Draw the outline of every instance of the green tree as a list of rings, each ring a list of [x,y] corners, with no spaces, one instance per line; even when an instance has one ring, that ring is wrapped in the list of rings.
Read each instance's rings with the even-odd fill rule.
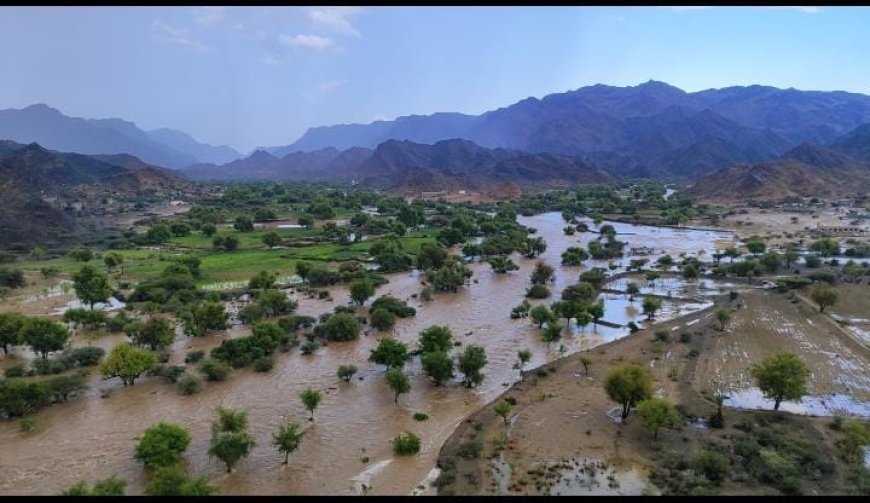
[[[420,250],[417,256],[417,267],[421,270],[437,269],[443,266],[445,261],[448,257],[447,252],[443,247],[436,243],[424,243],[420,248]]]
[[[128,344],[119,344],[113,348],[106,359],[100,366],[100,371],[104,377],[120,377],[124,386],[135,385],[135,379],[152,368],[156,364],[157,360],[155,355],[149,351],[136,348]]]
[[[395,324],[396,316],[393,312],[383,308],[378,308],[370,311],[370,322],[371,326],[378,330],[383,331],[391,329]]]
[[[228,473],[232,472],[232,467],[242,458],[247,456],[256,444],[252,436],[246,432],[227,432],[215,431],[213,433],[208,452],[210,456],[216,457],[225,463]]]
[[[299,395],[305,408],[305,409],[309,411],[311,415],[309,420],[314,422],[314,411],[318,406],[322,398],[322,395],[320,391],[311,388],[307,388]]]
[[[227,408],[219,405],[216,409],[218,417],[212,424],[212,430],[231,432],[241,432],[246,430],[247,426],[247,412],[243,410]]]
[[[351,282],[349,287],[351,299],[360,306],[364,304],[366,300],[373,296],[375,292],[375,285],[368,279],[362,279]]]
[[[589,303],[593,301],[597,295],[595,288],[590,282],[582,281],[574,285],[570,285],[564,289],[561,295],[561,300],[566,301],[575,301],[585,303]]]
[[[251,278],[248,283],[248,288],[254,290],[266,290],[273,287],[278,276],[265,271],[261,271]]]
[[[441,385],[446,381],[454,377],[454,361],[445,351],[438,350],[430,352],[424,352],[421,357],[421,362],[424,373],[433,379],[436,385]]]
[[[20,336],[21,329],[27,320],[27,318],[19,313],[13,313],[0,313],[0,345],[3,349],[5,354],[9,354],[9,346],[17,345],[23,342],[26,343]]]
[[[625,422],[631,410],[640,402],[652,397],[652,377],[646,368],[635,364],[623,363],[611,369],[605,377],[604,386],[609,397],[614,401],[622,405],[621,420]]]
[[[20,341],[29,346],[34,352],[41,355],[42,361],[47,359],[48,353],[61,350],[66,344],[69,338],[69,330],[61,324],[54,321],[48,318],[29,318],[24,321],[19,333]]]
[[[551,281],[554,277],[554,268],[544,262],[539,260],[536,264],[531,276],[530,280],[532,284],[538,284],[543,285]]]
[[[837,241],[828,237],[815,240],[809,245],[809,250],[817,253],[823,257],[826,257],[838,255],[841,250]]]
[[[135,448],[135,458],[151,468],[172,465],[180,461],[182,453],[186,450],[190,442],[190,433],[182,426],[166,422],[160,422],[146,429]]]
[[[656,313],[662,306],[662,300],[658,298],[650,296],[646,296],[643,301],[642,306],[643,312],[648,316],[648,320],[652,320]]]
[[[580,356],[579,360],[582,365],[583,365],[584,369],[584,375],[588,377],[588,368],[591,363],[592,363],[592,360],[588,355],[584,354]]]
[[[762,265],[771,273],[775,273],[780,266],[781,266],[782,258],[779,253],[772,250],[764,254],[759,260]]]
[[[441,268],[427,272],[427,279],[436,290],[456,292],[460,286],[464,285],[466,280],[471,277],[472,271],[456,260],[447,260]]]
[[[482,346],[471,344],[465,348],[464,352],[459,356],[458,363],[458,369],[464,374],[464,378],[463,382],[466,387],[472,387],[478,385],[483,382],[484,376],[481,372],[482,369],[488,362],[485,350]]]
[[[89,487],[85,481],[81,481],[76,484],[65,491],[62,495],[67,496],[125,496],[125,491],[126,481],[113,477],[96,482],[93,487]]]
[[[386,379],[389,386],[395,394],[394,401],[397,404],[399,396],[410,391],[411,385],[407,375],[399,368],[390,368],[386,374]]]
[[[790,268],[790,264],[797,262],[799,255],[797,250],[792,247],[788,247],[784,254],[784,259],[786,266],[786,268]]]
[[[92,310],[95,303],[100,302],[106,302],[111,294],[111,289],[106,275],[99,272],[92,266],[86,265],[73,275],[73,287],[78,297],[81,301],[89,304]]]
[[[539,305],[532,308],[529,313],[530,318],[532,322],[538,325],[538,328],[543,328],[544,324],[552,325],[556,321],[556,317],[552,311],[545,305]]]
[[[136,330],[133,337],[134,342],[138,345],[143,346],[147,345],[153,350],[163,349],[171,345],[175,339],[175,332],[174,327],[167,319],[154,317],[148,319],[141,323],[136,324]]]
[[[452,333],[447,326],[432,325],[421,331],[419,335],[419,341],[420,347],[423,353],[439,351],[448,352],[453,345],[453,338]]]
[[[818,304],[820,312],[823,312],[826,307],[834,305],[838,299],[838,294],[836,290],[824,284],[819,284],[813,288],[810,294],[812,300]]]
[[[523,371],[524,367],[530,360],[532,356],[531,351],[527,349],[523,349],[518,351],[517,355],[518,357],[518,361],[517,366],[520,371],[520,378],[523,379]]]
[[[542,333],[542,341],[549,345],[560,340],[563,328],[560,324],[553,322],[554,323],[549,323]]]
[[[358,320],[352,315],[348,313],[335,313],[322,325],[322,333],[328,340],[335,341],[345,341],[354,340],[359,337],[360,327]]]
[[[629,301],[632,302],[634,301],[634,297],[639,294],[640,290],[638,284],[634,282],[629,282],[626,287],[626,292],[629,296]]]
[[[201,336],[206,334],[210,330],[223,330],[227,328],[229,313],[227,313],[223,304],[217,302],[207,301],[195,305],[188,311],[184,312],[181,317],[185,334],[189,336]]]
[[[399,455],[407,455],[419,453],[421,443],[419,437],[415,434],[411,432],[405,431],[396,436],[393,440],[393,444],[394,452]]]
[[[751,374],[766,398],[774,400],[774,410],[778,410],[782,401],[799,401],[807,392],[807,379],[810,373],[805,363],[794,353],[783,352],[772,355],[751,367]]]
[[[340,365],[337,371],[337,377],[345,381],[345,382],[349,382],[353,376],[358,372],[358,368],[354,365]]]
[[[298,224],[305,228],[309,228],[313,227],[314,223],[314,217],[309,214],[303,214],[298,217]]]
[[[235,221],[233,226],[237,231],[242,232],[252,232],[254,229],[254,225],[252,220],[250,217],[242,215],[237,217]]]
[[[304,280],[302,281],[307,281],[308,273],[313,269],[314,265],[310,262],[300,260],[296,262],[295,267],[296,274],[300,276]]]
[[[724,331],[726,326],[730,319],[730,313],[728,309],[724,308],[720,308],[720,309],[716,311],[716,319],[719,324],[719,330]]]
[[[181,463],[156,468],[150,483],[146,486],[145,494],[151,496],[209,496],[217,493],[217,488],[209,484],[207,477],[190,478]]]
[[[486,261],[491,265],[493,271],[497,274],[504,274],[508,272],[518,270],[519,268],[512,260],[505,256],[498,255],[490,258]]]
[[[752,237],[746,241],[746,247],[749,252],[756,256],[765,252],[766,248],[766,244],[761,239],[756,237]]]
[[[397,368],[402,368],[410,359],[410,355],[405,344],[391,337],[386,337],[381,339],[377,347],[371,351],[369,361],[377,364],[386,365],[388,369]]]
[[[508,420],[512,407],[510,403],[505,400],[501,400],[494,408],[494,410],[498,415],[502,417],[506,427],[508,424]]]
[[[200,231],[204,236],[209,237],[213,236],[217,231],[215,224],[211,223],[205,223],[200,226]]]
[[[304,434],[300,429],[300,425],[295,422],[287,422],[281,426],[279,430],[273,434],[272,444],[277,450],[285,455],[284,464],[288,464],[289,460],[289,455],[293,452],[298,449],[301,440]]]
[[[116,252],[111,252],[105,254],[103,258],[104,263],[109,271],[113,271],[117,267],[123,263],[123,256]]]
[[[640,423],[648,430],[653,433],[653,440],[657,439],[658,430],[663,427],[668,428],[675,428],[679,426],[681,422],[681,418],[675,407],[669,402],[662,398],[650,398],[638,403],[636,412]]]
[[[75,260],[81,262],[89,262],[93,257],[93,253],[90,249],[83,247],[78,247],[71,250],[70,249],[69,256]]]
[[[589,258],[588,252],[584,249],[580,247],[569,247],[561,256],[563,266],[580,266],[583,262]]]

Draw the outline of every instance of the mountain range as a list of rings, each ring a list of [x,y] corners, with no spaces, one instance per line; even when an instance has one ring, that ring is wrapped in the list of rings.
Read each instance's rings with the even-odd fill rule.
[[[26,144],[35,142],[49,149],[86,154],[129,154],[155,165],[173,168],[180,168],[200,162],[226,163],[243,155],[228,146],[213,146],[198,142],[184,132],[165,128],[148,131],[141,130],[134,123],[118,119],[88,119],[66,116],[58,110],[43,104],[37,104],[20,109],[10,109],[0,110],[0,139]]]
[[[77,195],[73,199],[80,200],[90,187],[99,187],[99,193],[132,196],[147,192],[173,195],[189,188],[190,183],[174,171],[150,165],[128,154],[97,155],[93,156],[49,150],[35,143],[24,145],[9,141],[0,141],[0,191],[3,195],[3,203],[0,207],[0,235],[4,246],[32,241],[59,242],[88,232],[81,221],[62,208],[61,202],[71,195]]]
[[[617,87],[600,84],[538,98],[528,98],[508,106],[477,115],[446,113],[407,116],[392,120],[311,128],[291,145],[261,148],[245,158],[230,148],[200,144],[184,133],[166,129],[144,131],[121,119],[94,120],[68,117],[45,105],[0,111],[0,137],[23,142],[38,141],[47,148],[90,154],[130,154],[150,164],[170,167],[195,180],[322,180],[363,183],[396,190],[484,189],[498,182],[511,182],[531,188],[545,188],[574,183],[595,183],[617,177],[649,177],[694,183],[696,190],[703,192],[705,184],[715,184],[717,171],[732,169],[731,175],[778,181],[787,186],[789,167],[814,169],[792,186],[817,187],[832,181],[822,171],[835,169],[862,177],[870,156],[870,96],[844,92],[799,91],[758,85],[687,92],[662,82],[651,81],[635,86]],[[827,166],[836,158],[839,166]]]

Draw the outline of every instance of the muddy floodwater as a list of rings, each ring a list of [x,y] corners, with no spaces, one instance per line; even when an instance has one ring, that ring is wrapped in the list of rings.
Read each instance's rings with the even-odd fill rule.
[[[540,331],[527,320],[509,318],[511,308],[522,302],[536,259],[514,258],[521,270],[497,276],[486,263],[472,264],[472,282],[455,294],[439,294],[428,303],[411,297],[421,291],[419,272],[388,275],[390,283],[379,288],[376,295],[392,294],[418,309],[415,317],[398,321],[391,334],[414,347],[420,330],[434,324],[448,325],[461,345],[455,352],[470,344],[484,345],[488,358],[483,384],[471,390],[460,386],[461,374],[446,386],[436,387],[423,374],[417,357],[407,367],[413,389],[395,404],[384,378],[385,369],[366,360],[383,334],[373,331],[354,342],[331,343],[306,356],[297,350],[277,354],[274,370],[264,373],[236,369],[225,382],[209,383],[202,392],[185,398],[160,378],[143,378],[133,387],[123,388],[117,379],[102,381],[94,370],[89,393],[61,405],[51,406],[34,415],[36,427],[26,434],[19,430],[18,420],[0,423],[0,494],[56,494],[81,479],[92,481],[116,475],[128,481],[128,493],[141,493],[148,481],[146,470],[132,458],[138,435],[158,420],[184,424],[193,438],[184,457],[193,473],[206,475],[226,494],[358,494],[362,482],[371,487],[369,494],[434,494],[428,484],[438,472],[434,470],[439,448],[459,423],[519,378],[514,366],[518,349],[529,348],[533,354],[529,367],[627,335],[628,329],[599,326],[576,327],[550,348],[540,341]],[[732,243],[732,234],[708,231],[656,228],[616,223],[618,239],[628,242],[627,247],[652,247],[651,260],[666,252],[673,256],[707,254]],[[248,410],[249,428],[257,442],[256,448],[227,475],[221,462],[207,456],[210,422],[218,405]],[[565,237],[559,212],[519,218],[521,224],[533,227],[549,246],[541,258],[557,269],[553,290],[552,301],[588,267],[608,265],[604,261],[589,261],[584,267],[560,267],[560,254],[569,246],[584,246],[599,235],[587,232]],[[704,294],[723,288],[706,281],[689,286],[675,279],[642,285],[642,292],[670,295],[657,319],[687,314],[710,305]],[[270,444],[271,436],[286,419],[298,421],[308,430],[288,466],[281,465],[283,458]],[[620,326],[632,320],[643,325],[639,299],[630,303],[622,293],[604,293],[605,320]],[[245,335],[247,328],[237,326],[228,332],[195,339],[179,336],[172,349],[172,363],[181,363],[187,350],[215,348],[224,338]],[[347,287],[332,289],[332,301],[310,299],[291,293],[299,303],[298,313],[315,316],[349,302]],[[415,431],[422,439],[421,453],[415,456],[393,456],[390,440],[402,430]],[[298,396],[306,386],[323,390],[324,396],[311,424]],[[350,383],[339,382],[334,372],[342,364],[356,364],[361,371]],[[107,336],[94,340],[76,339],[76,345],[93,344],[108,348],[124,340],[121,336]],[[414,421],[414,412],[428,413],[428,421]],[[629,255],[619,262],[627,265]]]

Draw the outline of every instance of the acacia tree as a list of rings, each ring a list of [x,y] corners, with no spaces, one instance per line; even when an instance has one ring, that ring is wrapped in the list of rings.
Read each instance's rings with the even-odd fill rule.
[[[494,408],[494,410],[498,415],[502,417],[506,427],[508,424],[508,420],[512,407],[510,403],[505,400],[501,400]]]
[[[167,319],[154,317],[148,319],[142,323],[138,323],[134,325],[135,330],[132,334],[132,338],[137,345],[144,346],[150,346],[151,350],[156,350],[164,348],[172,344],[175,338],[175,333],[173,325]]]
[[[670,428],[677,428],[680,424],[680,416],[676,409],[671,403],[664,399],[653,397],[645,400],[639,403],[636,411],[639,421],[645,428],[653,433],[653,439],[656,440],[658,431],[661,427]]]
[[[371,351],[369,361],[386,366],[390,369],[397,368],[402,368],[410,359],[410,355],[405,344],[391,337],[386,337],[381,340],[376,348]]]
[[[466,347],[463,353],[459,356],[458,363],[459,370],[464,374],[464,378],[463,382],[465,386],[470,388],[483,382],[484,376],[480,371],[488,362],[485,350],[482,346],[472,344]]]
[[[530,361],[532,355],[531,351],[527,349],[522,349],[524,350],[519,350],[517,354],[518,358],[517,366],[520,372],[520,378],[523,379],[524,374],[523,370],[525,365]]]
[[[340,365],[337,371],[337,377],[345,381],[345,382],[349,382],[353,376],[358,372],[358,368],[354,365]]]
[[[289,460],[289,455],[297,449],[305,432],[300,431],[300,425],[295,422],[287,422],[281,426],[277,432],[273,433],[272,444],[279,452],[284,453],[285,457],[283,464],[288,464]]]
[[[424,352],[421,357],[421,362],[424,373],[433,379],[436,385],[439,386],[444,382],[454,377],[454,361],[445,351],[440,351]]]
[[[85,265],[78,272],[73,275],[73,286],[77,296],[82,301],[88,303],[92,310],[96,302],[106,302],[111,294],[111,289],[108,282],[107,276],[97,271],[93,266]]]
[[[656,312],[661,308],[662,304],[662,300],[658,298],[650,296],[646,296],[643,301],[642,307],[644,313],[648,316],[647,320],[652,320]]]
[[[449,328],[446,326],[433,325],[421,331],[419,335],[419,343],[423,353],[438,351],[447,352],[452,346],[452,334]]]
[[[254,438],[247,432],[243,429],[239,431],[224,431],[217,429],[213,429],[210,445],[208,452],[210,456],[214,456],[224,462],[227,469],[227,474],[231,472],[234,465],[242,458],[248,456],[250,452],[256,445]]]
[[[799,401],[807,392],[807,379],[810,373],[805,363],[795,353],[783,352],[772,355],[751,367],[751,374],[766,398],[774,400],[774,410],[778,410],[782,401]]]
[[[28,319],[19,313],[0,313],[0,345],[3,349],[5,354],[9,354],[9,346],[13,346],[18,344],[24,342],[20,336],[21,329]]]
[[[183,426],[162,421],[145,430],[135,449],[135,458],[145,464],[145,466],[154,468],[175,464],[181,459],[181,455],[186,449],[190,442],[190,434]]]
[[[819,310],[823,313],[826,307],[834,305],[838,299],[838,293],[832,288],[824,284],[819,284],[814,287],[810,294],[813,301],[819,305]]]
[[[322,398],[321,392],[311,388],[307,388],[301,392],[300,397],[305,409],[309,411],[311,415],[308,421],[314,421],[314,411],[318,406]]]
[[[604,383],[605,389],[609,397],[622,406],[621,418],[624,424],[632,408],[642,401],[652,396],[652,377],[647,369],[635,364],[625,363],[617,366],[607,373]]]
[[[411,385],[407,375],[399,368],[390,368],[386,374],[386,379],[389,386],[395,394],[394,399],[394,403],[397,404],[399,396],[410,391]]]
[[[36,353],[41,355],[42,361],[47,359],[48,353],[61,350],[66,344],[69,338],[69,330],[63,325],[48,318],[31,318],[24,320],[19,332],[20,341],[25,343]]]
[[[135,384],[135,379],[152,368],[157,363],[157,358],[152,352],[134,347],[128,344],[121,344],[114,347],[105,360],[100,366],[100,371],[104,377],[120,377],[125,387],[129,385],[131,386]]]

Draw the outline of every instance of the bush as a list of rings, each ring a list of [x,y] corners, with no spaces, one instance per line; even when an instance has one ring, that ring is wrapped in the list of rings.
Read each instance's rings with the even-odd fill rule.
[[[360,324],[354,316],[346,313],[333,314],[323,325],[318,326],[321,334],[331,341],[346,341],[358,339],[360,330]]]
[[[254,370],[257,372],[267,372],[273,369],[274,365],[273,359],[268,357],[263,357],[258,359],[254,363]]]
[[[6,378],[12,378],[23,377],[27,375],[27,370],[23,364],[16,364],[5,369],[4,374]]]
[[[373,301],[370,308],[370,313],[377,309],[384,309],[392,313],[399,318],[404,318],[411,317],[416,315],[416,309],[407,305],[405,301],[400,300],[390,295],[385,295]]]
[[[164,467],[172,465],[179,461],[181,455],[190,443],[190,433],[182,426],[165,422],[160,422],[146,430],[135,448],[135,458],[149,467]]]
[[[152,376],[156,376],[165,378],[171,383],[175,383],[185,373],[185,368],[181,366],[171,365],[157,364],[148,372]]]
[[[670,338],[668,332],[663,330],[659,330],[654,333],[654,341],[669,342]]]
[[[419,421],[425,421],[429,418],[428,414],[420,412],[417,412],[413,414],[413,416],[414,420]]]
[[[301,352],[306,355],[315,352],[319,348],[319,344],[313,340],[309,340],[302,344],[300,348]]]
[[[421,443],[419,438],[416,434],[406,431],[396,436],[393,441],[393,449],[395,454],[400,455],[410,455],[419,453]]]
[[[185,357],[184,362],[187,363],[197,363],[205,357],[205,351],[199,350],[196,351],[188,352]]]
[[[186,372],[176,381],[176,389],[181,395],[188,396],[197,393],[203,389],[203,382],[202,378],[194,374]]]
[[[20,431],[25,432],[29,432],[34,428],[36,424],[36,420],[32,418],[25,418],[20,421],[19,425]]]
[[[705,448],[696,459],[696,465],[699,471],[709,480],[717,485],[722,481],[729,472],[730,468],[730,463],[726,457],[714,451]]]
[[[526,293],[526,297],[537,299],[541,299],[549,297],[551,293],[549,289],[545,285],[541,284],[534,284],[529,288],[528,288]]]
[[[629,328],[631,333],[634,333],[640,330],[640,329],[636,323],[632,321],[630,321],[627,325],[628,329]]]
[[[478,458],[483,448],[483,443],[478,439],[476,438],[464,443],[459,447],[457,451],[457,455],[465,459],[469,460]]]
[[[86,346],[72,349],[61,357],[66,359],[74,365],[71,365],[80,367],[97,365],[105,354],[105,350],[103,348],[90,346]]]
[[[684,332],[680,334],[679,338],[679,342],[680,342],[685,344],[691,342],[691,334],[688,332]]]
[[[212,381],[224,381],[232,370],[229,365],[219,360],[212,358],[205,358],[200,363],[200,371],[205,375],[207,380]]]
[[[372,327],[380,331],[390,330],[395,324],[396,315],[392,312],[383,308],[378,308],[370,312],[371,323]]]
[[[687,358],[693,358],[697,357],[700,353],[698,349],[696,349],[692,348],[687,354]]]

